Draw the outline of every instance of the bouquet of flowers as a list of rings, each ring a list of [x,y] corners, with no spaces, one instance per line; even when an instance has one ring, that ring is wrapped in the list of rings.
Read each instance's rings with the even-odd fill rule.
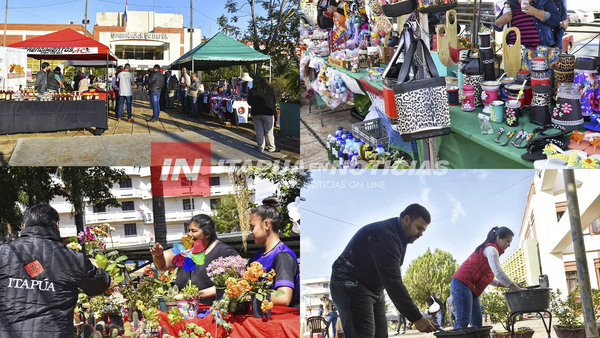
[[[228,257],[221,257],[213,261],[208,265],[207,269],[207,273],[217,288],[225,288],[228,278],[237,278],[243,273],[245,269],[246,263],[244,259],[238,256],[230,256]]]

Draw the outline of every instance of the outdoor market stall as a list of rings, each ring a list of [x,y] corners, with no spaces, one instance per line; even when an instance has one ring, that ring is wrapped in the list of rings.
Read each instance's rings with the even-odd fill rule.
[[[230,334],[226,334],[224,329],[216,325],[213,315],[209,314],[202,318],[199,318],[183,320],[183,325],[193,323],[201,326],[216,337],[229,337],[233,338],[258,337],[271,337],[275,338],[296,337],[300,337],[299,309],[279,306],[275,306],[271,311],[273,316],[268,320],[261,318],[256,318],[251,315],[232,315],[229,322],[232,326]],[[169,334],[176,336],[180,329],[180,324],[176,325],[169,324],[168,313],[163,312],[159,314],[159,323],[168,330]],[[199,306],[199,311],[208,310],[209,306]],[[215,331],[219,334],[214,335]]]
[[[192,72],[206,70],[210,70],[228,66],[243,65],[247,66],[255,63],[271,61],[271,57],[261,53],[250,47],[220,32],[207,41],[197,46],[172,63],[169,67],[181,69],[185,67]],[[219,84],[219,88],[204,88],[208,91],[198,94],[199,103],[208,108],[210,112],[218,116],[224,122],[228,116],[235,123],[248,123],[249,109],[246,99],[247,89],[233,78],[229,83],[223,82]]]
[[[3,122],[0,127],[0,133],[13,133],[51,131],[95,127],[95,134],[100,134],[108,128],[107,94],[105,90],[98,89],[94,92],[86,93],[49,93],[42,97],[33,92],[29,96],[23,95],[19,101],[0,101],[0,118]],[[71,29],[66,29],[60,31],[22,41],[14,44],[9,47],[26,49],[28,56],[40,60],[104,61],[108,69],[109,62],[116,61],[108,47]]]
[[[416,167],[424,160],[435,162],[443,159],[450,168],[524,168],[553,166],[560,167],[599,167],[600,160],[600,97],[597,70],[600,64],[593,58],[562,54],[558,48],[541,46],[521,52],[520,31],[516,26],[504,31],[500,55],[491,38],[491,27],[480,27],[477,14],[473,19],[471,32],[456,33],[456,1],[393,0],[373,1],[349,0],[332,15],[333,23],[331,30],[316,30],[305,26],[301,31],[301,42],[306,46],[301,61],[301,76],[307,81],[308,97],[315,97],[321,104],[333,107],[347,101],[356,105],[356,97],[366,93],[371,101],[370,113],[364,122],[355,123],[350,131],[336,132],[333,125],[327,140],[330,161],[333,165],[352,168],[360,161],[388,159],[394,148],[400,148],[416,159],[408,150],[416,150],[419,160],[411,165]],[[433,13],[441,13],[440,23],[430,42],[425,18]],[[361,150],[372,146],[371,156]],[[317,5],[307,0],[302,8]],[[511,43],[509,33],[517,36]],[[451,72],[458,64],[457,75]]]

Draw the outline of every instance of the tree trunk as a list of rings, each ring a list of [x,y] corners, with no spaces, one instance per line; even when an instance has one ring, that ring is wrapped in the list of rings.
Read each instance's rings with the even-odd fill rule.
[[[152,199],[153,215],[154,223],[155,241],[159,243],[165,248],[167,244],[167,233],[165,211],[164,200],[164,196],[153,196]]]

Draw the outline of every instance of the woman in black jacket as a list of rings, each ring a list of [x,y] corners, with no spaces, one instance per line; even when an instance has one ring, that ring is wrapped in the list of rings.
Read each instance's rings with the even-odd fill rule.
[[[250,90],[248,96],[248,104],[250,105],[253,118],[254,127],[256,134],[258,149],[262,153],[264,149],[269,152],[275,152],[276,150],[274,136],[273,132],[274,128],[276,109],[276,99],[274,90],[262,77],[257,77],[254,82],[254,86]]]

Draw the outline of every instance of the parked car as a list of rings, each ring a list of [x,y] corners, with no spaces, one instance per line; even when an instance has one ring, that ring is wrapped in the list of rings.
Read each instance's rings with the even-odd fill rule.
[[[596,37],[598,38],[584,40],[577,44],[572,50],[575,56],[580,57],[584,56],[591,57],[598,57],[599,53],[600,41],[600,37]]]
[[[575,10],[579,15],[579,19],[581,23],[593,23],[594,21],[594,14],[592,11],[580,10]]]
[[[568,21],[571,22],[581,22],[581,18],[579,17],[579,13],[574,10],[568,9],[567,11]]]
[[[569,33],[565,33],[562,40],[562,48],[563,52],[568,53],[570,53],[572,49],[573,45],[573,35]]]

